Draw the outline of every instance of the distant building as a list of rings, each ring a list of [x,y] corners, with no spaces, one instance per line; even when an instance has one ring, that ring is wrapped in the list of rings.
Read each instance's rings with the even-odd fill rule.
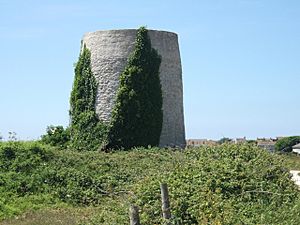
[[[205,144],[209,146],[215,146],[219,143],[217,141],[213,140],[207,140],[207,142]]]
[[[293,146],[292,148],[292,152],[296,152],[294,153],[300,154],[300,143],[298,144]]]
[[[243,144],[247,142],[246,137],[242,137],[244,138],[236,138],[235,143],[238,144]]]
[[[275,147],[276,141],[278,139],[266,138],[257,138],[257,146],[261,148],[265,149],[271,152],[274,152],[275,151]]]
[[[258,147],[267,150],[274,153],[275,149],[276,140],[281,139],[281,137],[276,137],[278,138],[258,138],[255,140],[251,140],[251,143],[256,143]],[[187,147],[209,146],[215,146],[221,144],[219,141],[204,139],[187,139],[186,142]],[[242,137],[244,138],[229,139],[228,137],[228,141],[225,143],[236,144],[242,144],[250,142],[248,141],[247,141],[246,137]],[[300,154],[300,144],[293,146],[293,152],[295,146],[295,152],[297,151],[298,154]]]
[[[199,146],[204,144],[206,140],[207,139],[190,139],[186,140],[186,145],[189,146]]]
[[[191,147],[206,146],[213,146],[217,145],[217,141],[204,139],[189,139],[185,141],[187,142],[186,143],[187,147]]]

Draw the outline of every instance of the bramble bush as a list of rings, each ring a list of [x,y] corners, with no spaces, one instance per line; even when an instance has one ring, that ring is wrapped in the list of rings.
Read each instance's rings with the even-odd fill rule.
[[[300,204],[299,192],[290,178],[288,170],[284,169],[283,163],[279,156],[267,152],[252,145],[224,145],[216,147],[206,147],[188,150],[183,153],[188,160],[187,164],[178,164],[173,170],[161,175],[156,174],[147,178],[137,185],[137,201],[141,209],[141,219],[143,224],[164,224],[160,217],[161,214],[159,182],[168,182],[171,202],[172,220],[172,224],[283,224],[298,224]]]
[[[0,213],[0,219],[18,214],[27,209],[42,208],[61,203],[65,203],[75,206],[89,206],[94,205],[99,206],[112,197],[118,197],[117,192],[125,190],[130,190],[129,187],[142,177],[149,173],[148,169],[149,163],[154,165],[152,171],[160,170],[169,163],[173,163],[169,151],[158,155],[158,149],[149,150],[141,149],[126,153],[121,152],[117,153],[91,152],[85,151],[81,152],[68,150],[62,151],[39,142],[0,142],[0,208],[4,208]],[[160,165],[158,159],[165,161],[165,165]]]
[[[128,224],[128,206],[133,203],[140,206],[142,224],[165,224],[161,217],[161,205],[159,183],[165,182],[169,185],[172,219],[172,224],[284,224],[295,225],[299,224],[300,214],[300,203],[299,192],[295,184],[291,180],[281,155],[272,154],[253,145],[224,145],[213,147],[206,147],[194,148],[183,151],[169,149],[149,148],[137,148],[132,150],[111,152],[65,151],[36,142],[20,142],[0,142],[0,219],[24,212],[29,209],[56,207],[60,204],[67,204],[74,207],[87,206],[97,206],[97,214],[90,218],[90,222],[85,224]]]

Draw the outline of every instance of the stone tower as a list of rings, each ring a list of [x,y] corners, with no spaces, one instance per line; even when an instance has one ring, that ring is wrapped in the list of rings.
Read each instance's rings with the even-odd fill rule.
[[[91,52],[91,62],[92,70],[98,82],[98,89],[96,103],[96,111],[100,119],[107,122],[110,121],[111,113],[113,108],[117,90],[119,85],[119,77],[124,69],[130,54],[134,48],[137,30],[133,29],[126,29],[122,30],[115,30],[99,31],[87,33],[83,37],[83,42]],[[160,69],[160,79],[162,87],[163,99],[163,121],[162,130],[160,138],[160,147],[171,146],[176,146],[185,147],[185,132],[183,106],[182,72],[178,40],[177,34],[171,32],[151,30],[148,30],[148,34],[151,40],[152,47],[156,49],[158,53],[162,58]]]

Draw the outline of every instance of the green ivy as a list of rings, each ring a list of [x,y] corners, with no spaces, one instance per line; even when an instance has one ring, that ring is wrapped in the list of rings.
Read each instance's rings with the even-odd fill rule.
[[[71,95],[70,103],[71,107],[70,111],[71,123],[75,125],[78,121],[79,115],[83,112],[91,111],[95,111],[95,106],[97,87],[97,83],[91,69],[91,54],[88,48],[84,45],[75,68],[75,78]]]
[[[99,120],[95,110],[95,105],[97,89],[97,83],[91,69],[91,54],[88,48],[84,45],[75,68],[75,78],[71,94],[70,105],[70,117],[71,121],[70,130],[71,142],[70,144],[72,148],[79,150],[94,150],[98,149],[101,144],[105,139],[106,130],[106,126],[103,122]]]
[[[117,93],[116,102],[113,110],[108,138],[108,145],[105,147],[116,149],[123,148],[128,149],[137,146],[158,146],[162,127],[163,116],[162,107],[162,94],[159,73],[159,69],[161,62],[161,58],[156,51],[156,50],[151,47],[151,43],[146,27],[142,27],[138,29],[136,38],[134,51],[129,58],[128,63],[120,77],[120,85]]]

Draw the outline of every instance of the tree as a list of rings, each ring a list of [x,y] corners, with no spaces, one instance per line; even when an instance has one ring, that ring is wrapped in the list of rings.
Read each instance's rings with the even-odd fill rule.
[[[54,146],[58,147],[62,149],[67,147],[69,143],[70,137],[70,133],[69,128],[64,129],[64,127],[62,126],[57,126],[49,125],[46,130],[46,134],[41,136],[41,142]]]
[[[218,139],[218,144],[231,143],[232,141],[232,139],[225,137],[221,138],[219,141]]]
[[[97,83],[91,69],[91,54],[86,45],[84,45],[75,68],[75,77],[73,87],[71,94],[70,103],[70,129],[71,147],[78,150],[96,150],[105,139],[106,135],[106,126],[103,122],[99,120],[95,110],[95,105],[97,89]]]
[[[161,59],[156,50],[151,47],[151,42],[145,27],[138,28],[134,51],[129,58],[128,63],[120,77],[120,85],[117,94],[115,105],[112,114],[109,133],[108,134],[108,143],[107,148],[131,148],[137,146],[158,146],[162,127],[163,114],[162,111],[162,94],[159,74],[159,70]]]
[[[278,151],[287,152],[291,152],[292,150],[292,146],[296,145],[296,144],[300,143],[300,136],[293,136],[289,137],[285,137],[277,141],[275,145],[275,150]]]

